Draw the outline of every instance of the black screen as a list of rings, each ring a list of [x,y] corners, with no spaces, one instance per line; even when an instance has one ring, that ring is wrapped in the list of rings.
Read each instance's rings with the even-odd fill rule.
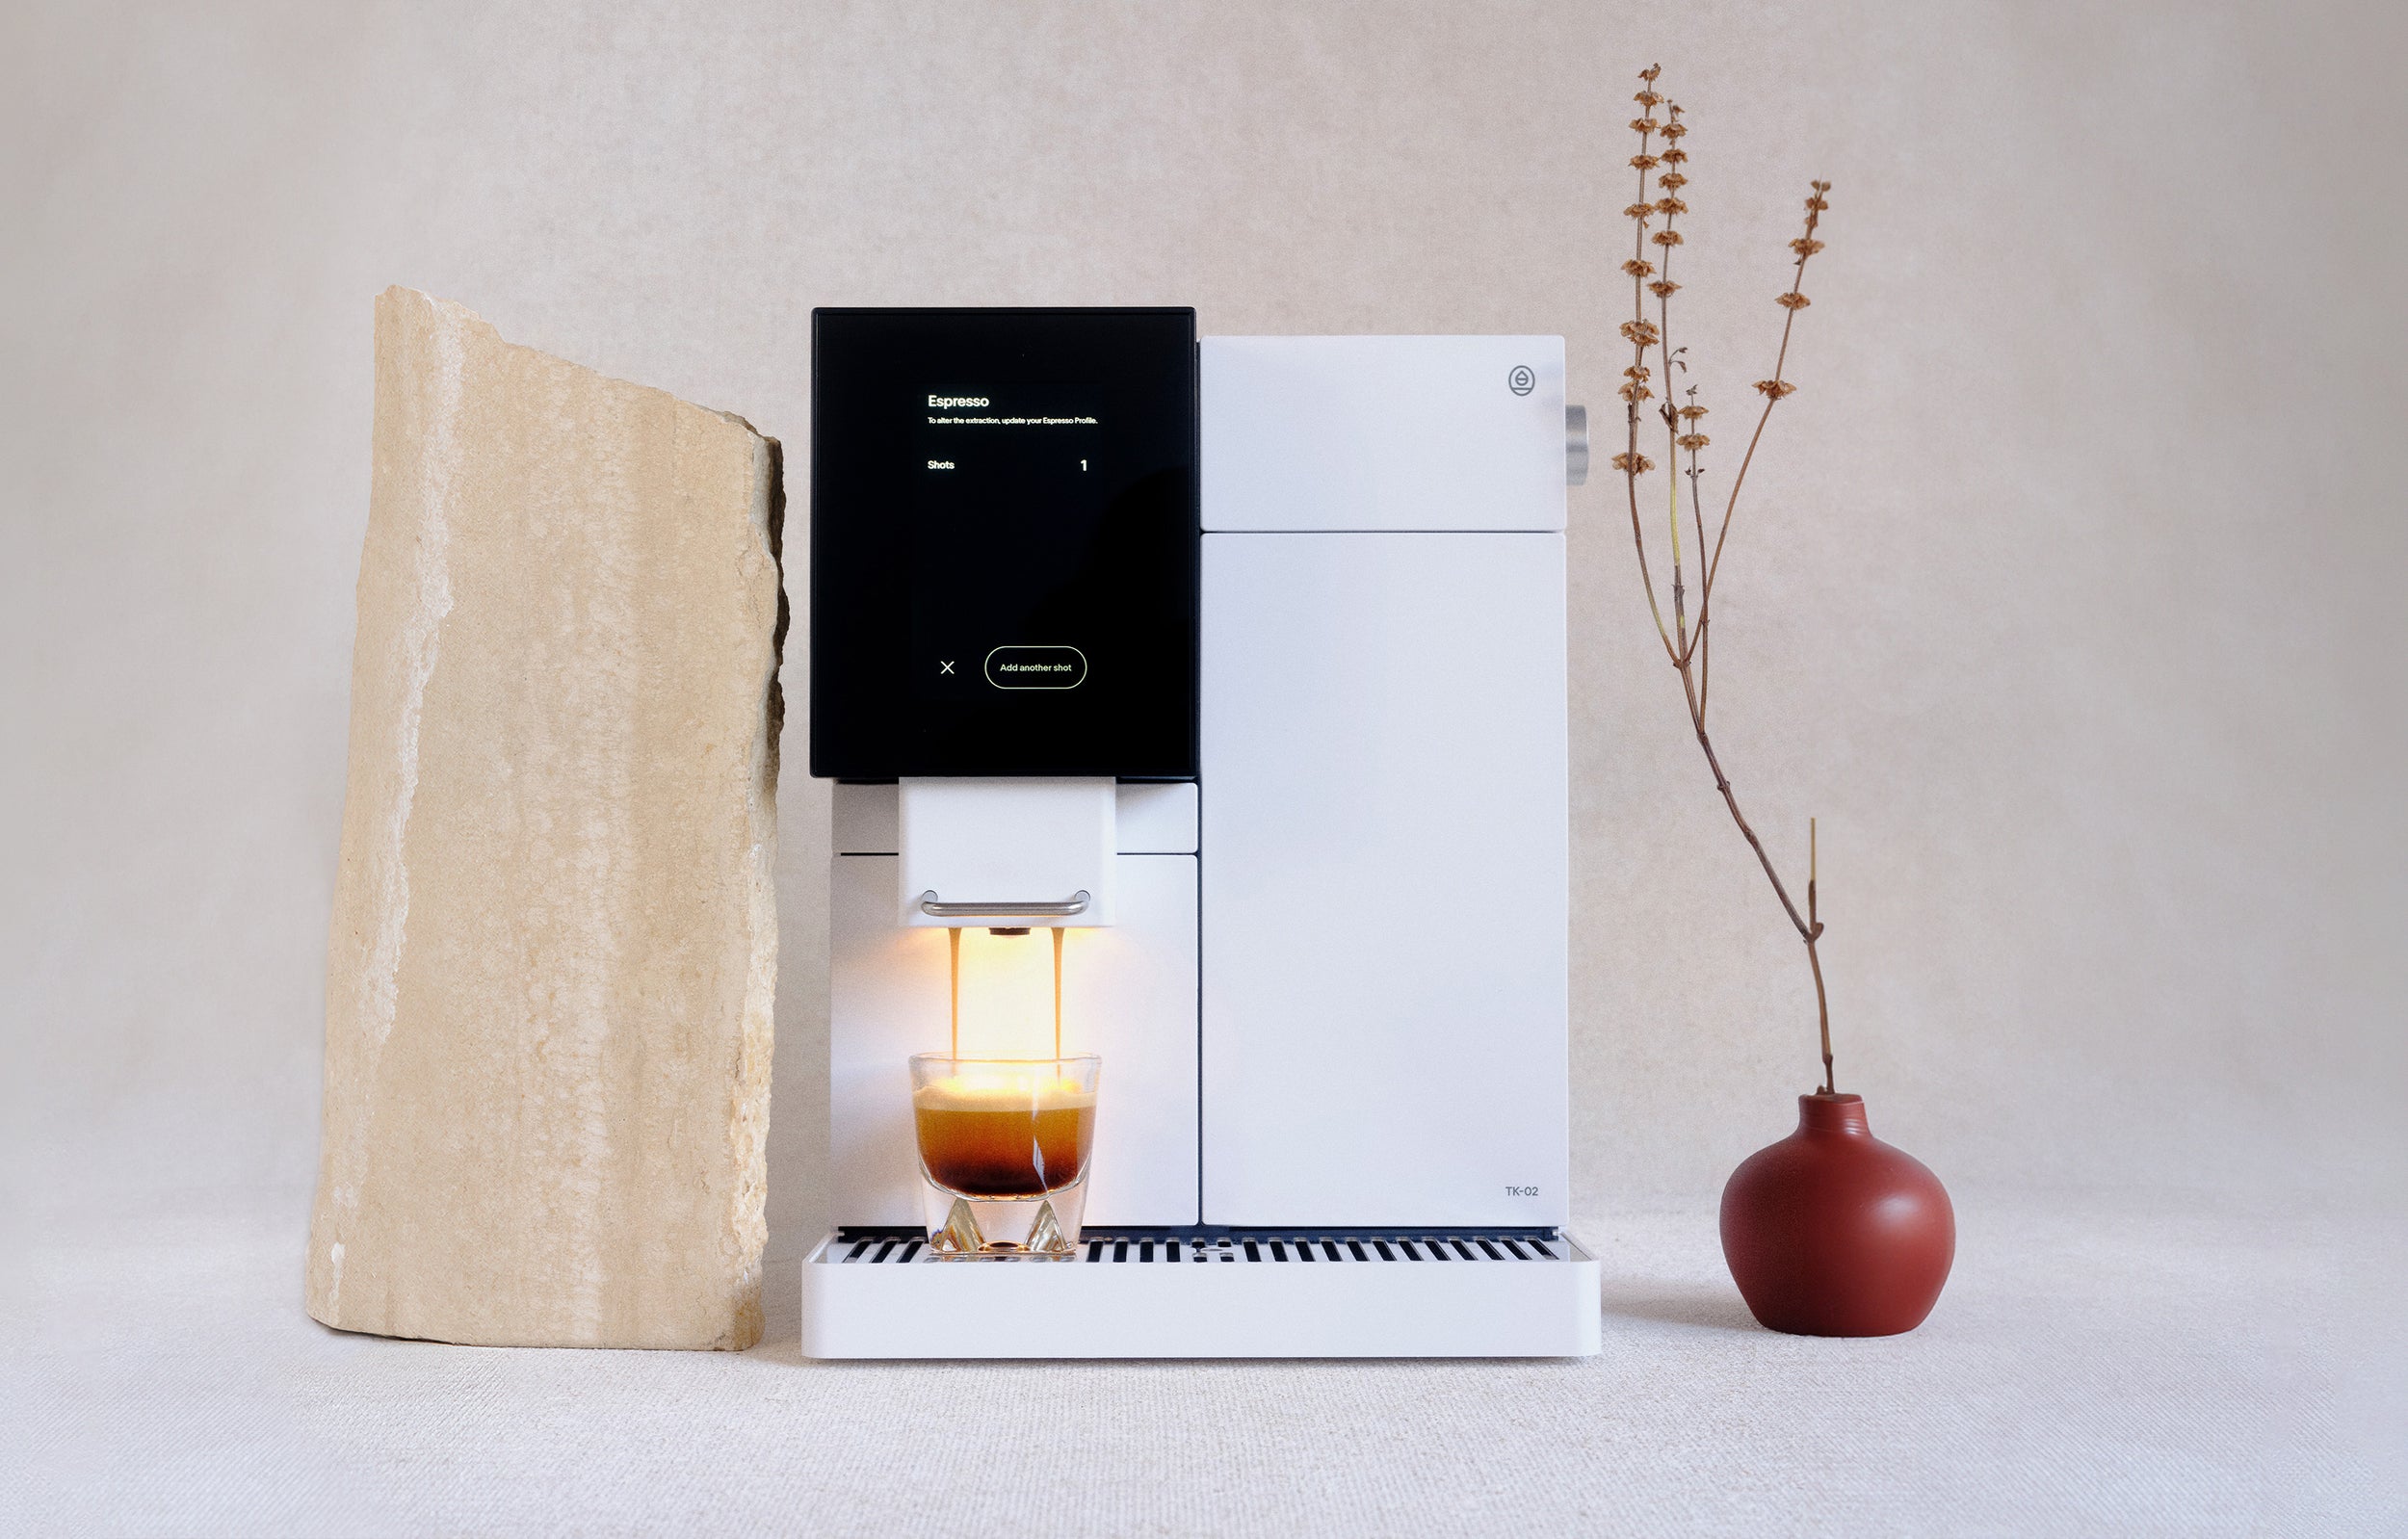
[[[1081,775],[1181,779],[1195,775],[1197,571],[1198,556],[1194,316],[1191,309],[820,309],[813,313],[811,773],[855,780],[922,775]]]

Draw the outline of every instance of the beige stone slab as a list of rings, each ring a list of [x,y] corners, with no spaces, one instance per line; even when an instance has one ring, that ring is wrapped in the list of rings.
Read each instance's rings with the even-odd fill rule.
[[[506,342],[467,309],[397,287],[378,299],[374,485],[358,588],[348,787],[329,951],[323,1159],[305,1273],[308,1312],[340,1329],[480,1343],[742,1348],[757,1341],[776,938],[772,870],[781,622],[779,448],[742,421]]]

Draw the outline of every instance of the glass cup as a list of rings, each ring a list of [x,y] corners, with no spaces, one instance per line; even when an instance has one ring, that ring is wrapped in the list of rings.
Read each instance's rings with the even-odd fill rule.
[[[965,1058],[942,1052],[911,1056],[914,1118],[929,1239],[933,1253],[949,1258],[1069,1257],[1079,1242],[1094,1123],[1099,1058],[1091,1054],[1034,1059]]]

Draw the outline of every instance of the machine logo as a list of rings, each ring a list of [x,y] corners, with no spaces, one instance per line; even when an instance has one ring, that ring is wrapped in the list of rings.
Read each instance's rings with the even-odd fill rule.
[[[1534,388],[1537,379],[1534,372],[1529,365],[1516,365],[1509,373],[1507,380],[1508,387],[1516,396],[1528,396]]]

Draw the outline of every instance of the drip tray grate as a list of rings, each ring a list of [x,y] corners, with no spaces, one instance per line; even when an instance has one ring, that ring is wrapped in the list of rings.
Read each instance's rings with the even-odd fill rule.
[[[1213,1232],[1116,1230],[1100,1233],[1089,1230],[1075,1258],[1087,1264],[1169,1264],[1348,1265],[1396,1263],[1561,1262],[1570,1258],[1566,1243],[1553,1233],[1533,1231],[1332,1231],[1305,1230]],[[922,1231],[845,1230],[825,1248],[824,1262],[838,1265],[890,1265],[952,1261],[930,1249]],[[1058,1264],[1062,1258],[985,1258]]]

